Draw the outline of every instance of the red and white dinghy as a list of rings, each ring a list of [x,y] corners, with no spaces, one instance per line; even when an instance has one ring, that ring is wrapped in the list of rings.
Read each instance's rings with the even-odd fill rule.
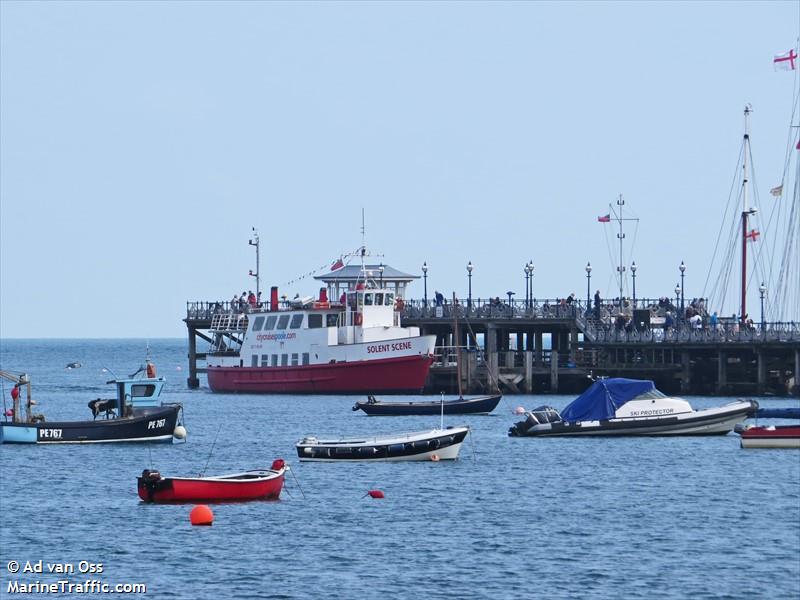
[[[800,448],[800,425],[783,425],[755,426],[749,425],[741,428],[737,428],[736,432],[741,436],[741,448]]]
[[[216,476],[180,477],[162,477],[158,471],[144,470],[141,476],[137,478],[138,495],[142,501],[155,503],[186,502],[232,502],[265,499],[278,499],[284,483],[285,471],[289,468],[282,459],[276,459],[269,470],[252,470],[238,473]]]

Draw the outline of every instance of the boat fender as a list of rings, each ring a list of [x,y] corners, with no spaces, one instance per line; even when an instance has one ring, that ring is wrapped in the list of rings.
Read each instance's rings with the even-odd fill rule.
[[[270,468],[270,469],[274,471],[278,471],[284,468],[285,466],[285,461],[279,458],[274,460]]]
[[[355,325],[362,325],[363,320],[363,316],[362,313],[356,313],[355,316],[354,321]]]

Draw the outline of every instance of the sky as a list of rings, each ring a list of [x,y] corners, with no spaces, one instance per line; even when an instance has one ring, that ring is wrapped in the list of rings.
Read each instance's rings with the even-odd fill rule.
[[[672,296],[684,260],[686,297],[702,296],[742,142],[744,104],[752,103],[751,137],[759,202],[775,201],[767,191],[781,181],[793,103],[794,73],[773,71],[772,57],[797,46],[800,12],[797,2],[513,2],[325,2],[321,3],[239,2],[1,2],[0,7],[0,338],[185,337],[186,301],[222,300],[255,287],[251,227],[260,232],[262,290],[276,284],[287,295],[315,293],[318,282],[299,278],[361,245],[361,214],[364,209],[366,245],[377,261],[420,276],[423,262],[428,263],[428,290],[467,296],[467,262],[473,262],[473,297],[525,295],[525,263],[534,263],[533,294],[538,297],[586,296],[586,263],[593,265],[591,287],[605,297],[617,296],[614,228],[596,221],[622,193],[626,215],[640,219],[626,224],[625,263],[636,260],[638,297]],[[422,298],[422,280],[411,286],[408,296]]]

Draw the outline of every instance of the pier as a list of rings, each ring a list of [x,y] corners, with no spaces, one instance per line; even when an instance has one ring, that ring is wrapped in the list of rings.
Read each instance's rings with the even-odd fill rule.
[[[435,359],[425,388],[427,393],[454,392],[457,388],[455,354],[457,346],[462,352],[462,387],[468,394],[500,390],[504,393],[576,393],[586,388],[590,377],[607,376],[651,379],[667,393],[715,395],[787,395],[800,393],[800,323],[760,323],[750,328],[723,319],[714,327],[692,327],[688,321],[679,320],[671,327],[664,328],[657,302],[641,298],[628,310],[632,317],[626,327],[618,327],[614,317],[625,309],[606,304],[601,312],[587,311],[586,304],[577,299],[566,306],[563,300],[547,299],[502,302],[470,299],[468,303],[444,303],[439,307],[423,300],[407,300],[400,318],[404,326],[418,326],[422,333],[437,336]],[[205,349],[211,342],[208,330],[214,310],[232,310],[226,302],[187,302],[186,322],[188,335],[189,388],[199,387],[199,374],[204,373]],[[458,316],[458,328],[456,332],[454,316]]]

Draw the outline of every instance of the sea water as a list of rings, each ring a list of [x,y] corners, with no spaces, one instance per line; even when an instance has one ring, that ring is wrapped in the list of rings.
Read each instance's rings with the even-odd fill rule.
[[[37,410],[52,420],[89,418],[88,400],[114,395],[106,380],[134,372],[149,354],[169,383],[161,399],[185,405],[186,444],[8,445],[0,446],[0,596],[9,598],[9,583],[146,583],[146,598],[684,598],[800,598],[800,450],[741,450],[738,436],[593,439],[508,438],[507,430],[517,419],[513,407],[546,404],[563,409],[571,396],[507,396],[491,416],[446,416],[445,424],[472,427],[458,461],[363,464],[298,463],[294,443],[305,435],[365,435],[422,430],[438,426],[439,417],[368,417],[350,408],[361,397],[212,394],[201,378],[201,389],[187,390],[186,340],[4,340],[0,345],[0,369],[30,373]],[[269,466],[279,456],[293,467],[280,501],[212,505],[216,520],[211,528],[189,525],[190,505],[145,505],[138,500],[135,478],[147,467],[168,475],[220,474]],[[723,404],[734,399],[689,397],[696,408]],[[758,399],[762,406],[798,406],[798,399]],[[43,572],[9,573],[9,561],[33,568],[41,562]],[[70,565],[74,573],[47,573],[48,565]],[[382,489],[386,499],[364,498],[369,489]],[[10,407],[10,383],[0,389]]]

